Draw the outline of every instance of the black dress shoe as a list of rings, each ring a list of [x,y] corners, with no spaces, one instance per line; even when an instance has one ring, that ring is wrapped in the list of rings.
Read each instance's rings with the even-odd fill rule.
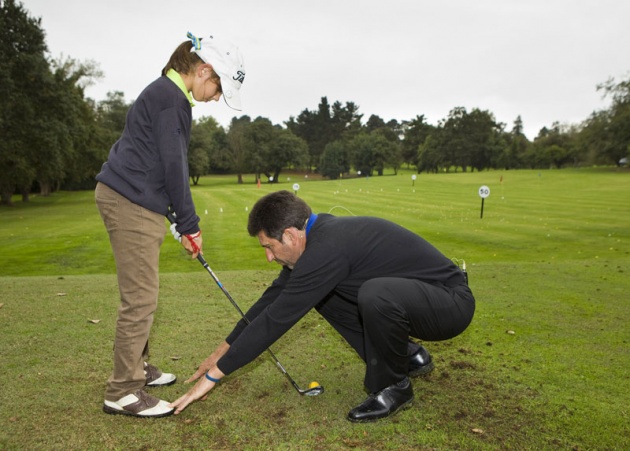
[[[431,357],[427,350],[422,346],[420,346],[417,352],[410,357],[408,375],[411,377],[415,377],[428,374],[434,369],[434,365]]]
[[[408,377],[395,384],[391,385],[380,391],[371,395],[361,404],[350,411],[347,418],[353,422],[369,422],[378,420],[392,415],[404,408],[410,407],[414,398],[413,389]]]

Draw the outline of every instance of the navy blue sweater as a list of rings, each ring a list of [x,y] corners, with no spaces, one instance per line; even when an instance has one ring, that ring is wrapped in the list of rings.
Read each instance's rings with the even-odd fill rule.
[[[176,84],[164,75],[146,87],[133,104],[127,114],[125,128],[120,138],[112,147],[108,157],[96,179],[108,186],[132,202],[157,213],[166,215],[171,204],[178,217],[178,231],[183,234],[196,233],[199,229],[199,218],[196,214],[190,191],[187,157],[192,121],[191,106],[186,96]]]

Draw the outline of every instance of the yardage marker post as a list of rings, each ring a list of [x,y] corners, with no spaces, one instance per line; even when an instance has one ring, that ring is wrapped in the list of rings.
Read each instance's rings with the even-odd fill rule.
[[[487,198],[490,194],[490,190],[488,186],[484,185],[480,187],[478,192],[480,197],[481,197],[481,208],[480,219],[483,219],[484,205],[485,198]]]

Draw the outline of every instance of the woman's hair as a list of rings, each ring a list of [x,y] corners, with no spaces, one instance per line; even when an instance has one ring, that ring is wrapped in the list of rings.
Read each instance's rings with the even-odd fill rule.
[[[191,52],[192,43],[189,39],[180,44],[174,51],[165,67],[162,70],[161,76],[166,75],[169,70],[172,69],[181,74],[189,74],[193,72],[199,64],[205,63],[195,52]],[[213,70],[210,79],[220,85],[220,78],[217,73]]]
[[[284,190],[268,194],[258,200],[250,212],[248,222],[248,232],[252,237],[257,235],[262,231],[267,237],[282,241],[282,236],[285,229],[292,227],[303,230],[312,212],[310,207],[301,199],[289,191]]]

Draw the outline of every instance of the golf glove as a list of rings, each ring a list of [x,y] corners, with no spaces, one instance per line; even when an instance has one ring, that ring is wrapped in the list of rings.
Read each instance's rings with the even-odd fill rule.
[[[181,235],[176,229],[177,223],[172,223],[170,226],[170,230],[175,240],[176,240],[181,243]]]

